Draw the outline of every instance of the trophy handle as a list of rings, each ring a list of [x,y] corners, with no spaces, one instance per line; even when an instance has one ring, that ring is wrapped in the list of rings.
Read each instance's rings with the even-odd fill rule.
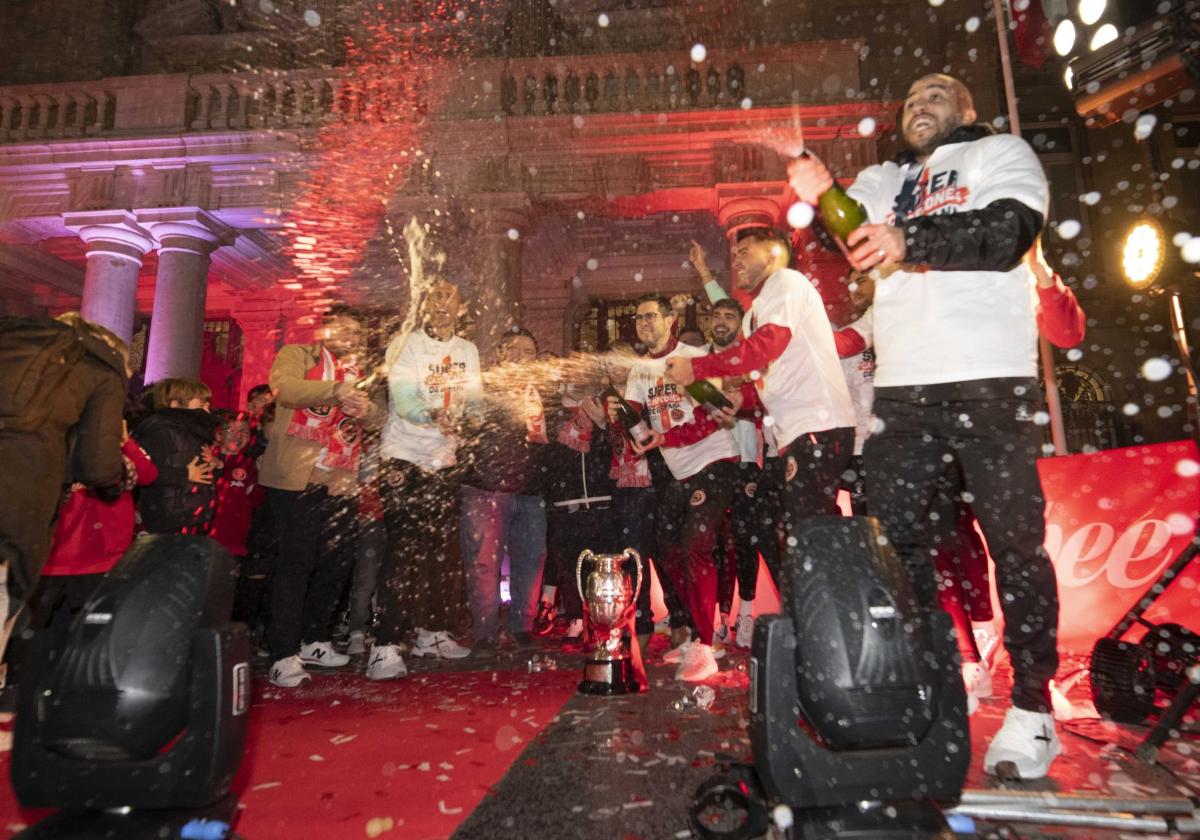
[[[636,562],[637,578],[637,582],[634,594],[634,601],[636,602],[641,590],[643,582],[642,563],[640,555],[635,549],[628,547],[623,553],[626,558],[632,557]]]
[[[594,560],[596,555],[589,549],[585,549],[579,556],[577,560],[576,571],[576,575],[577,589],[581,598],[586,604],[586,594],[585,596],[581,577],[583,564],[585,560]]]

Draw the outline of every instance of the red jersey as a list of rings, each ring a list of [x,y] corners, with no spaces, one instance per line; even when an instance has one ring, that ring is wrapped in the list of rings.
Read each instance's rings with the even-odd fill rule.
[[[218,541],[234,556],[245,556],[248,552],[246,545],[254,512],[265,498],[265,489],[258,482],[256,461],[247,448],[242,452],[224,457],[224,466],[216,481],[216,505],[210,536]]]

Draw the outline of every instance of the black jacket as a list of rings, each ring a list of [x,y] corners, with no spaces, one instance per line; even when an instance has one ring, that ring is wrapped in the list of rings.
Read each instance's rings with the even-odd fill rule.
[[[143,529],[151,533],[178,533],[186,529],[204,529],[212,520],[215,491],[214,485],[194,484],[188,480],[188,464],[197,457],[203,458],[205,447],[213,442],[218,420],[210,413],[201,409],[166,408],[150,416],[132,434],[158,467],[158,478],[155,483],[142,489],[139,504]]]
[[[121,454],[122,420],[126,383],[124,364],[119,354],[99,340],[54,320],[24,317],[4,317],[0,319],[0,559],[9,562],[9,589],[11,597],[22,601],[33,589],[49,551],[54,519],[64,486],[76,482],[100,489],[117,489],[125,471]]]

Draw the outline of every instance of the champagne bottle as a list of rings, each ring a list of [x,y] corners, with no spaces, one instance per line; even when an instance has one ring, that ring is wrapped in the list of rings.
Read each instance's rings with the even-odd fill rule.
[[[818,208],[826,229],[844,243],[849,234],[868,220],[864,209],[859,202],[849,196],[834,179],[832,186],[818,197]],[[803,152],[802,156],[812,156],[807,152]]]
[[[354,384],[354,389],[364,393],[371,394],[383,381],[382,368],[376,367],[370,374]]]
[[[646,446],[653,438],[653,433],[649,426],[632,405],[619,394],[613,387],[609,385],[602,395],[606,403],[609,398],[616,400],[616,412],[618,422],[631,439],[640,446]]]
[[[724,394],[719,387],[706,379],[698,379],[686,386],[685,390],[695,403],[702,405],[706,405],[716,409],[724,409],[732,406],[731,402]]]

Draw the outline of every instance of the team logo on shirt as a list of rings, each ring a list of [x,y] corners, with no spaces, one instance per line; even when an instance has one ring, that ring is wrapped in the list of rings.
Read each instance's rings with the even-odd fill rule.
[[[798,471],[798,464],[794,456],[788,456],[786,464],[785,480],[790,481],[795,477]]]
[[[744,488],[745,495],[749,498],[753,498],[756,496],[757,488],[757,482],[747,482]]]
[[[247,471],[242,467],[236,467],[232,472],[231,477],[234,482],[244,483],[247,477]]]
[[[692,495],[690,501],[690,506],[701,506],[706,500],[706,493],[702,490],[696,490]]]

